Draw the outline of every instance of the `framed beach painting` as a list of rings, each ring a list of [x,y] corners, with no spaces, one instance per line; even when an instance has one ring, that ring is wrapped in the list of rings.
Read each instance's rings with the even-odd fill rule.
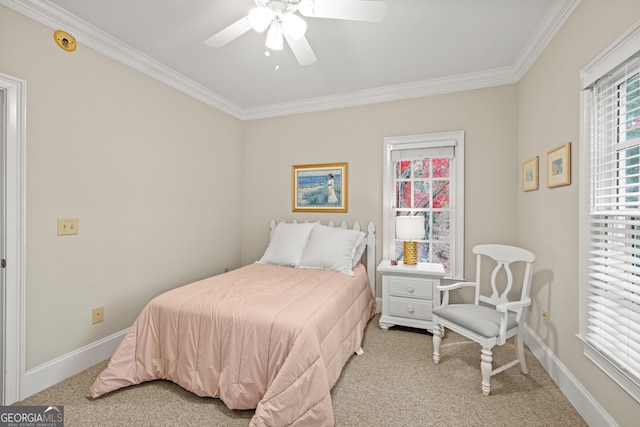
[[[292,211],[297,212],[348,212],[347,200],[348,190],[347,185],[348,163],[333,163],[329,164],[292,165]]]
[[[547,186],[550,188],[562,186],[571,184],[571,142],[566,143],[547,152]]]

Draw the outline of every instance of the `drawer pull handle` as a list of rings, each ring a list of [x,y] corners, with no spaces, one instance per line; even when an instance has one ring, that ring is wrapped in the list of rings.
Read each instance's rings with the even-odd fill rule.
[[[410,287],[409,288],[408,286],[407,291],[412,294],[414,293],[414,288]]]
[[[407,309],[407,310],[410,314],[414,314],[414,310],[415,311],[413,307],[411,306],[410,305]]]

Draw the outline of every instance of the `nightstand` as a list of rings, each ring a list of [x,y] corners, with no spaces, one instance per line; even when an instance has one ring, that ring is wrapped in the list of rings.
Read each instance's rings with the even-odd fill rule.
[[[440,285],[440,281],[445,275],[444,267],[440,264],[428,263],[419,263],[415,265],[405,265],[401,262],[393,266],[389,260],[384,260],[377,266],[377,272],[382,273],[382,311],[379,324],[382,329],[386,330],[390,327],[397,325],[426,329],[431,332],[433,331],[432,315],[432,309],[440,304],[440,294],[435,287]]]

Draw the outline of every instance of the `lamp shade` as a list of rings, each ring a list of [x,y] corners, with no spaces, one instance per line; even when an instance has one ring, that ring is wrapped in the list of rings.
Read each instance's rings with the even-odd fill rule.
[[[412,240],[423,239],[425,232],[425,220],[424,216],[396,216],[396,238],[404,240]]]

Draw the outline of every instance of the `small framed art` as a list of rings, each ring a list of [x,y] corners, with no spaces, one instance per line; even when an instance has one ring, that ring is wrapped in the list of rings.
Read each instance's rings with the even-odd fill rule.
[[[566,143],[547,152],[547,187],[552,188],[571,184],[571,142]]]
[[[522,163],[522,191],[526,192],[528,191],[537,190],[539,187],[539,157],[537,156],[533,158]]]
[[[332,163],[328,164],[292,165],[292,211],[297,212],[348,212],[348,163]]]

